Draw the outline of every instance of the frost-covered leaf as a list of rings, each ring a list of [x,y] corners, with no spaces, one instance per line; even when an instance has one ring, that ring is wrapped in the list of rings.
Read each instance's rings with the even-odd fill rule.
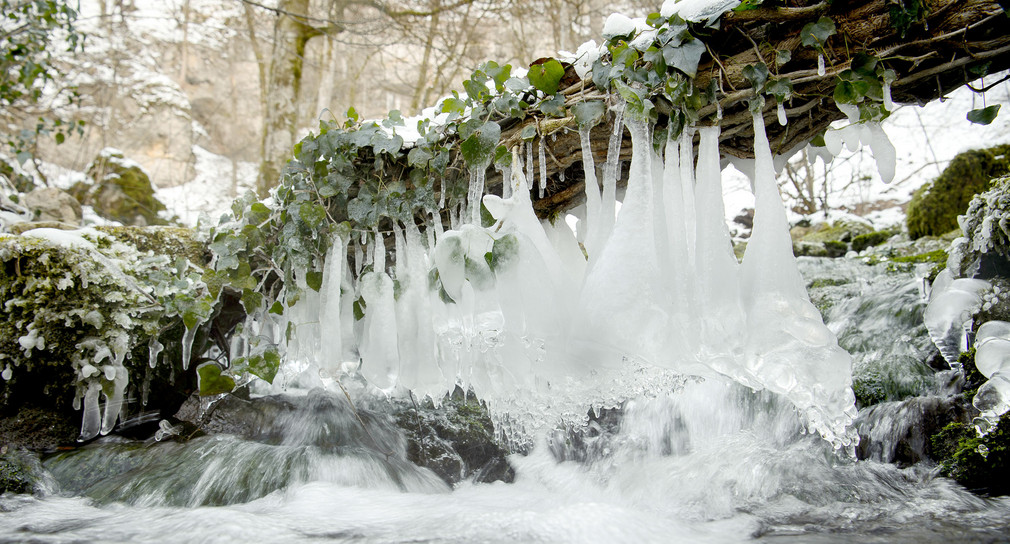
[[[742,74],[751,84],[755,92],[760,92],[763,88],[768,78],[769,74],[767,66],[763,63],[759,63],[755,65],[748,65],[743,68]]]
[[[463,141],[460,145],[460,152],[469,167],[486,168],[491,162],[500,139],[501,131],[500,127],[496,122],[488,121],[472,131]]]
[[[603,118],[607,110],[606,104],[602,101],[598,100],[588,101],[577,103],[573,108],[574,115],[579,128],[590,128],[596,126]]]
[[[565,117],[565,112],[564,105],[565,99],[563,95],[555,95],[554,97],[541,101],[537,108],[538,110],[546,115],[553,117]]]
[[[492,247],[491,256],[489,263],[491,269],[497,272],[505,270],[518,260],[519,250],[519,242],[517,237],[513,234],[506,234],[500,238],[496,239]]]
[[[663,54],[668,66],[672,66],[692,78],[696,76],[699,63],[702,55],[707,50],[702,40],[692,39],[682,43],[679,47],[674,47],[669,44],[663,48]]]
[[[976,124],[985,125],[991,124],[998,114],[1001,105],[997,104],[989,107],[969,111],[966,116],[969,121]]]
[[[494,164],[499,168],[509,167],[512,163],[513,157],[512,153],[503,145],[498,145],[495,150]]]
[[[209,396],[227,393],[231,392],[235,387],[235,382],[233,378],[227,375],[223,374],[221,367],[215,362],[206,362],[197,367],[198,384],[199,394],[202,396]]]
[[[776,66],[780,67],[785,64],[791,60],[791,52],[788,50],[776,50],[775,59]]]
[[[548,95],[556,94],[561,80],[564,75],[564,68],[560,62],[555,59],[549,59],[541,64],[534,64],[530,66],[527,77],[532,85],[537,89]]]

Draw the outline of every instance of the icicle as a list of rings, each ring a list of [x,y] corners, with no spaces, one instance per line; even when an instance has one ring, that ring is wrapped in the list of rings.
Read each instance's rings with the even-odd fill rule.
[[[440,187],[440,192],[438,204],[438,209],[444,209],[445,207],[447,189],[446,185],[447,177],[443,176],[441,180]]]
[[[396,318],[394,304],[393,281],[385,272],[385,255],[383,238],[381,233],[376,232],[373,270],[363,275],[359,282],[362,297],[367,308],[362,329],[362,340],[360,346],[362,362],[361,371],[368,381],[378,387],[385,389],[396,384],[396,377],[399,372],[399,361]]]
[[[105,435],[113,430],[121,412],[123,403],[125,389],[128,383],[128,373],[124,367],[117,364],[114,368],[114,378],[111,385],[112,393],[110,397],[106,392],[106,400],[100,434]]]
[[[696,258],[697,220],[694,171],[694,151],[693,136],[695,132],[693,128],[684,128],[679,145],[680,155],[679,159],[681,187],[683,195],[684,208],[683,212],[684,227],[687,238],[687,257],[690,268],[695,266]]]
[[[386,253],[384,239],[384,235],[378,231],[378,227],[373,227],[373,234],[374,245],[372,255],[373,270],[385,272],[386,270]]]
[[[823,77],[826,75],[825,59],[822,53],[818,53],[818,68],[817,70],[818,76]]]
[[[787,126],[788,120],[784,106],[784,104],[780,102],[777,106],[777,111],[778,121],[781,126]]]
[[[496,169],[502,175],[502,198],[506,199],[511,197],[512,191],[511,175],[512,169],[510,164]]]
[[[623,109],[618,109],[616,113],[612,133],[609,141],[607,159],[604,168],[603,188],[600,212],[599,243],[603,244],[612,230],[615,222],[616,204],[616,186],[619,173],[618,164],[624,128],[623,119]]]
[[[157,364],[159,355],[163,351],[164,347],[160,342],[156,336],[152,336],[149,342],[149,367],[153,369]]]
[[[182,340],[182,366],[183,370],[188,370],[192,353],[192,347],[197,333],[200,327],[201,323],[199,322],[192,327],[186,327]]]
[[[527,180],[529,185],[535,185],[533,152],[533,145],[532,140],[526,142],[526,162],[524,175]]]
[[[894,105],[892,99],[890,82],[885,81],[882,86],[883,102],[883,106],[886,111],[890,112],[894,110]]]
[[[338,369],[342,361],[343,355],[341,308],[341,286],[344,276],[344,267],[347,259],[346,248],[343,239],[334,235],[332,243],[327,253],[323,271],[322,287],[320,291],[319,319],[320,327],[320,369],[332,375]]]
[[[149,401],[151,383],[153,376],[152,368],[149,367],[145,369],[145,375],[144,379],[142,383],[141,392],[141,403],[143,407],[146,407]]]
[[[433,228],[426,229],[426,231],[428,242],[428,247],[433,249],[436,239],[441,237],[444,231],[444,229],[439,211],[433,211],[431,214],[431,220],[429,226]]]
[[[354,245],[354,277],[360,277],[362,271],[364,266],[364,257],[363,244],[359,243]]]
[[[543,138],[540,138],[538,151],[539,169],[539,179],[540,181],[538,194],[540,199],[544,198],[547,181],[547,167],[545,155],[545,148],[546,146]]]
[[[876,162],[881,180],[885,183],[889,183],[894,179],[896,164],[896,153],[893,145],[882,128],[879,123],[871,123],[867,126],[871,134],[870,148]]]
[[[584,244],[591,261],[593,259],[602,243],[601,238],[601,195],[596,173],[595,161],[591,150],[590,129],[585,127],[579,131],[581,143],[582,158],[585,180],[586,204],[586,236]]]
[[[484,191],[485,175],[485,170],[480,167],[476,167],[470,173],[470,179],[467,200],[469,208],[468,220],[471,224],[481,226],[481,200]]]
[[[102,388],[100,383],[96,380],[89,383],[85,394],[83,403],[84,411],[82,418],[82,426],[79,441],[87,441],[97,436],[101,428],[101,416],[99,404],[99,397]]]

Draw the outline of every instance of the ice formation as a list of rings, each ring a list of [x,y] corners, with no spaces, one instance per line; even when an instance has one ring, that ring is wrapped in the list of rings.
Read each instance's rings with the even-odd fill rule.
[[[973,405],[981,412],[981,416],[991,424],[995,424],[999,417],[1010,410],[1010,321],[987,321],[978,328],[975,345],[976,349],[975,362],[978,371],[988,379],[978,390],[973,400]]]
[[[525,391],[549,391],[555,396],[571,384],[616,369],[642,364],[684,374],[727,377],[757,390],[767,389],[789,399],[806,417],[809,428],[840,446],[852,440],[846,428],[855,414],[851,382],[851,362],[808,299],[792,253],[784,208],[776,187],[771,154],[762,117],[756,117],[755,230],[742,265],[737,261],[724,219],[718,127],[689,128],[677,138],[659,142],[663,157],[654,152],[650,123],[623,118],[619,109],[601,184],[590,154],[585,155],[587,203],[578,238],[565,221],[541,222],[534,213],[530,194],[535,176],[531,148],[527,143],[525,168],[516,152],[507,197],[486,194],[481,200],[496,222],[485,229],[476,216],[464,213],[453,228],[443,231],[437,222],[427,226],[427,239],[414,224],[394,226],[395,250],[387,259],[382,233],[371,233],[364,253],[357,239],[336,238],[329,254],[320,296],[304,296],[287,314],[299,332],[287,355],[288,364],[315,365],[325,380],[360,360],[360,371],[372,385],[387,391],[402,388],[438,397],[457,383],[492,401]],[[634,144],[626,194],[619,214],[614,215],[621,135],[626,125]],[[280,320],[269,326],[246,324],[267,335],[289,328]],[[353,267],[345,266],[350,245],[354,245]],[[693,150],[695,134],[701,139],[696,164]],[[251,319],[280,319],[266,313]]]

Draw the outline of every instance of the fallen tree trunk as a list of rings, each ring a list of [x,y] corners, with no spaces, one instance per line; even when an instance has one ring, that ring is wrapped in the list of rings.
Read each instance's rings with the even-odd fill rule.
[[[862,2],[789,2],[795,7],[761,8],[723,14],[720,28],[703,37],[709,52],[703,56],[695,82],[703,88],[714,78],[723,92],[718,101],[722,112],[720,145],[723,151],[742,158],[752,157],[753,131],[747,101],[754,94],[743,68],[762,62],[773,70],[772,76],[791,80],[794,91],[785,105],[789,123],[785,126],[778,125],[774,101],[769,101],[763,109],[772,150],[781,153],[797,148],[825,131],[829,124],[846,116],[837,108],[832,96],[839,74],[850,68],[852,58],[859,52],[881,59],[898,76],[891,86],[893,100],[901,104],[924,104],[978,78],[985,66],[990,74],[1010,68],[1010,20],[998,2],[981,0],[922,0],[925,16],[902,24],[903,4],[890,0],[874,0]],[[580,142],[574,117],[547,119],[535,117],[502,128],[502,140],[510,149],[523,143],[521,133],[529,124],[538,124],[546,145],[547,188],[543,199],[534,195],[534,208],[541,218],[553,217],[584,202],[584,183]],[[834,20],[837,30],[825,47],[826,70],[818,75],[816,50],[800,46],[803,25],[826,15]],[[586,100],[611,98],[587,81],[578,81],[562,91],[567,107]],[[611,117],[591,131],[592,150],[598,165],[606,159],[608,139],[613,129]],[[501,175],[489,172],[487,191],[501,194]],[[776,51],[791,51],[791,58],[774,70]],[[622,160],[630,157],[630,137],[626,132],[621,149]],[[698,112],[701,117],[710,116],[718,109],[713,103]],[[575,75],[570,67],[566,79]],[[661,114],[659,124],[667,122]],[[539,161],[533,172],[539,172]]]

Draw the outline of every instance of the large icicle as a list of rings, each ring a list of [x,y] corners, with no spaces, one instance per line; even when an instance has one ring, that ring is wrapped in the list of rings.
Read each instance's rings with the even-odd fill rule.
[[[679,146],[680,152],[680,180],[682,192],[682,199],[684,204],[683,213],[683,218],[686,235],[687,261],[692,269],[696,262],[696,245],[697,233],[694,164],[694,155],[693,138],[695,131],[692,127],[686,127],[682,133]]]
[[[671,343],[674,348],[679,347],[685,354],[693,354],[697,351],[696,304],[694,299],[695,287],[695,278],[688,251],[688,232],[685,217],[690,206],[692,218],[694,209],[693,190],[691,201],[685,201],[682,172],[680,161],[680,145],[677,139],[671,137],[666,141],[664,174],[663,203],[666,218],[667,238],[669,246],[669,268],[664,272],[669,292],[672,318],[671,331],[674,337]],[[693,223],[690,228],[692,233],[694,229]]]
[[[754,172],[755,212],[753,232],[748,244],[742,267],[742,290],[747,318],[746,379],[788,397],[807,417],[809,427],[837,445],[850,443],[845,429],[855,415],[854,398],[851,388],[851,359],[824,324],[819,313],[809,300],[793,254],[788,222],[775,179],[773,162],[762,115],[756,113],[753,117],[755,137],[755,167]]]
[[[724,371],[726,366],[735,366],[732,360],[739,355],[739,344],[745,331],[740,302],[738,275],[738,262],[734,254],[730,235],[725,220],[718,142],[719,127],[699,128],[700,140],[697,171],[696,210],[696,276],[698,283],[698,305],[701,310],[701,329],[702,359],[717,370]],[[727,374],[734,375],[730,369]]]
[[[652,362],[664,355],[668,317],[660,302],[663,298],[660,286],[660,273],[656,251],[651,138],[649,125],[644,121],[629,119],[628,126],[631,133],[633,152],[627,192],[613,231],[603,248],[599,258],[588,273],[583,289],[577,327],[581,346],[603,353],[614,350],[619,354],[630,354]]]
[[[331,246],[328,250],[324,266],[319,309],[320,354],[319,365],[321,369],[333,376],[338,371],[343,360],[342,324],[341,319],[341,286],[344,275],[344,270],[347,259],[347,250],[343,239],[339,236],[334,236]]]
[[[397,326],[394,304],[393,281],[385,271],[385,249],[382,235],[377,233],[374,244],[373,270],[362,275],[359,282],[362,297],[365,303],[365,310],[362,341],[360,347],[362,361],[361,372],[372,384],[382,389],[388,389],[396,384],[399,371],[399,360]]]
[[[598,252],[603,241],[601,240],[602,232],[601,213],[602,199],[599,184],[596,173],[595,161],[591,149],[590,128],[586,127],[579,130],[580,136],[583,167],[585,176],[586,212],[585,226],[586,225],[585,245],[586,251],[590,258]]]
[[[602,198],[599,217],[599,240],[602,245],[610,235],[615,223],[616,205],[616,188],[617,180],[620,174],[619,169],[620,150],[624,132],[623,109],[618,109],[615,116],[613,129],[608,146],[608,152],[604,170]],[[589,257],[591,266],[596,257],[591,253]]]

